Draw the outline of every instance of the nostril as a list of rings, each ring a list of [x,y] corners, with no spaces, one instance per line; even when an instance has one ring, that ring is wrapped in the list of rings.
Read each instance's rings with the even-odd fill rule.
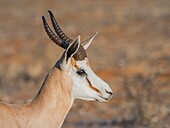
[[[105,88],[105,90],[108,94],[112,95],[114,93],[107,91]]]

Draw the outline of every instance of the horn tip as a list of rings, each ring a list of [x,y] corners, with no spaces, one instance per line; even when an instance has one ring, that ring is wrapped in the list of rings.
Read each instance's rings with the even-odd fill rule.
[[[51,12],[51,10],[46,10],[49,12]]]
[[[50,15],[54,15],[53,14],[51,10],[48,10],[48,12]]]
[[[45,19],[44,15],[43,17],[42,15],[42,19]]]
[[[43,23],[44,22],[46,21],[44,16],[42,16]]]
[[[96,35],[100,32],[96,32],[95,35]]]

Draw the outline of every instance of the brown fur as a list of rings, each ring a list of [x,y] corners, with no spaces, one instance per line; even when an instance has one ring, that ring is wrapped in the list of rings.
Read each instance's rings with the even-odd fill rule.
[[[60,128],[68,112],[72,105],[73,101],[73,99],[71,95],[72,85],[72,81],[67,72],[63,71],[59,71],[59,69],[55,67],[54,67],[48,75],[45,80],[39,92],[32,102],[29,103],[24,105],[15,105],[3,103],[0,104],[0,128]]]
[[[76,61],[73,57],[71,60],[71,65],[72,63],[74,67],[78,70],[79,68],[77,64],[76,65]]]

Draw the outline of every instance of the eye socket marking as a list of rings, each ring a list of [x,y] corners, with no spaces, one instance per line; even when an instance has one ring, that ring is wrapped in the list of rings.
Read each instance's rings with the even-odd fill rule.
[[[74,66],[77,70],[77,72],[76,73],[80,76],[87,76],[87,73],[82,69],[78,68],[78,67],[75,61],[74,62]],[[86,78],[90,88],[98,93],[100,93],[101,95],[101,93],[98,89],[93,86],[92,85],[89,79],[87,78]]]
[[[82,69],[78,69],[78,71],[76,73],[80,76],[86,76],[88,74]]]
[[[78,67],[78,64],[77,66],[75,59],[73,62],[75,63],[73,64],[77,71],[75,72],[80,76],[87,76],[87,73],[82,69]]]

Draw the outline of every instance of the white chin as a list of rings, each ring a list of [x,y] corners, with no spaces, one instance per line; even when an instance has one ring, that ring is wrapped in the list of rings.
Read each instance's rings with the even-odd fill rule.
[[[109,99],[102,97],[97,97],[99,98],[95,100],[97,101],[102,102],[108,102],[109,100]]]
[[[88,101],[95,101],[97,99],[91,98],[84,98],[80,97],[82,98],[79,97],[75,99],[78,99]]]
[[[96,101],[103,102],[108,102],[109,100],[102,99],[101,101],[101,99]]]
[[[108,102],[109,100],[110,99],[106,98],[98,96],[99,97],[93,98],[91,98],[89,97],[90,98],[80,97],[75,98],[78,99],[88,101],[93,101],[104,102]]]

